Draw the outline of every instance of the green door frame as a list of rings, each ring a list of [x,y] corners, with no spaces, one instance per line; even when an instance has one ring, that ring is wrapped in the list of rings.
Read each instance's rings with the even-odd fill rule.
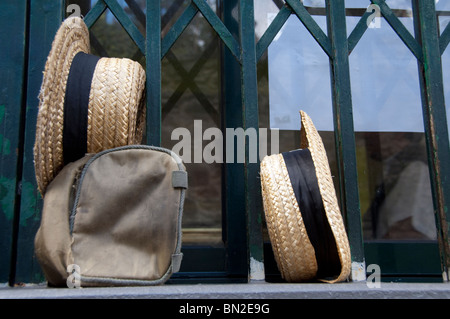
[[[352,254],[352,277],[354,281],[365,280],[366,254],[362,234],[351,95],[349,56],[366,30],[369,13],[365,13],[347,39],[345,0],[326,0],[327,34],[322,31],[300,0],[287,0],[260,40],[255,44],[254,23],[254,0],[233,0],[221,2],[222,18],[218,17],[204,0],[192,0],[165,37],[161,39],[161,7],[159,1],[147,0],[146,25],[146,39],[139,31],[116,0],[98,0],[84,19],[89,28],[108,7],[145,56],[147,69],[147,144],[161,144],[161,60],[197,13],[201,12],[222,41],[223,95],[223,127],[258,128],[257,63],[290,15],[296,15],[329,57],[332,85],[333,113],[342,210],[345,218]],[[43,278],[33,253],[34,235],[39,225],[42,202],[34,182],[33,149],[39,89],[44,65],[53,37],[65,14],[64,1],[45,0],[35,1],[16,1],[14,10],[9,4],[0,3],[0,10],[7,15],[0,23],[5,32],[2,37],[14,34],[13,48],[19,52],[19,61],[12,61],[5,57],[5,62],[19,70],[13,81],[3,81],[12,95],[1,94],[0,106],[7,105],[3,116],[0,108],[0,133],[7,132],[0,141],[2,146],[0,180],[2,187],[9,187],[8,199],[2,199],[0,208],[9,219],[1,224],[0,281],[20,282],[40,282]],[[442,272],[448,281],[450,262],[449,226],[450,218],[450,155],[443,86],[441,56],[450,41],[450,24],[439,36],[434,0],[412,0],[414,10],[415,36],[411,35],[383,0],[370,0],[372,4],[379,6],[381,14],[415,56],[418,62],[427,148]],[[212,277],[237,278],[241,280],[263,280],[265,263],[262,230],[261,196],[258,179],[259,163],[250,163],[248,146],[243,165],[227,164],[224,169],[226,222],[224,235],[227,248],[218,255],[225,254],[228,264],[221,271],[204,275]],[[231,10],[238,5],[239,17],[237,23],[231,16]],[[21,18],[11,23],[11,11]],[[232,86],[240,93],[229,95]],[[7,147],[18,151],[6,153]],[[17,129],[10,129],[15,123],[19,123]],[[201,250],[196,258],[203,258]]]

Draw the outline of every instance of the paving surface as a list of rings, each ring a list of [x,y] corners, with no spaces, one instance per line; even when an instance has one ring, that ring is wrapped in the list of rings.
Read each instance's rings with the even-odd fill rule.
[[[364,283],[318,284],[291,284],[252,283],[248,284],[207,284],[185,285],[167,285],[152,287],[126,287],[104,288],[83,288],[79,289],[59,288],[49,288],[44,285],[35,285],[11,288],[6,286],[0,287],[0,299],[39,299],[80,298],[84,299],[91,298],[118,298],[141,299],[273,299],[355,299],[359,298],[372,299],[450,299],[450,283],[432,283],[428,284],[406,283],[381,283],[380,288],[370,288]]]

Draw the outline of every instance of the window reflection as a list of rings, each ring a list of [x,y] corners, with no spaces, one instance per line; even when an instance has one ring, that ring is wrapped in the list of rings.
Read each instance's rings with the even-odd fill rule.
[[[363,231],[365,239],[413,239],[436,240],[436,233],[432,197],[426,153],[425,138],[424,133],[398,132],[387,132],[381,133],[370,132],[356,134],[357,144],[360,149],[358,158],[361,199],[363,200],[361,204],[363,225]]]

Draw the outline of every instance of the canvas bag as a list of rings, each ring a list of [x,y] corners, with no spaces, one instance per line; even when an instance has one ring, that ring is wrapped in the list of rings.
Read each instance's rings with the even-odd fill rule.
[[[187,185],[187,173],[181,159],[171,151],[163,148],[140,145],[130,145],[107,150],[94,155],[88,155],[65,166],[49,185],[44,196],[41,224],[35,238],[35,252],[49,285],[56,286],[109,286],[154,285],[165,283],[173,273],[178,271],[181,263],[181,226],[185,192]]]

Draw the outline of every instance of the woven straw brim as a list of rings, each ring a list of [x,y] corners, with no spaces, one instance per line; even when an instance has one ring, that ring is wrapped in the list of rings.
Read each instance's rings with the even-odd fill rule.
[[[52,47],[46,62],[39,98],[39,109],[37,118],[36,133],[34,149],[34,161],[37,184],[40,192],[43,194],[47,185],[56,175],[63,166],[63,147],[62,143],[63,129],[65,92],[67,80],[73,58],[79,52],[90,53],[89,38],[89,33],[87,28],[80,18],[67,18],[58,30],[53,42]]]
[[[97,62],[92,81],[89,99],[88,114],[87,153],[95,153],[107,149],[130,144],[137,144],[141,143],[145,121],[145,107],[143,99],[145,84],[145,72],[139,63],[127,59],[103,58]],[[63,153],[63,132],[65,91],[71,64],[76,54],[80,52],[90,53],[89,32],[83,20],[74,16],[65,20],[57,32],[47,59],[39,99],[39,108],[36,127],[36,136],[34,150],[34,161],[37,184],[40,192],[44,194],[47,186],[61,170],[64,164]]]
[[[314,249],[308,237],[282,154],[266,156],[261,163],[261,179],[263,202],[268,230],[276,261],[283,278],[291,282],[299,282],[313,279],[317,272],[317,264]],[[349,276],[351,267],[350,249],[342,217],[337,200],[328,160],[322,140],[309,117],[305,112],[301,111],[301,149],[308,148],[312,158],[326,215],[336,242],[337,249],[341,264],[341,272],[338,277],[331,280],[319,279],[325,282],[333,283],[345,280]]]
[[[327,155],[322,140],[311,119],[304,111],[300,111],[301,119],[301,148],[308,148],[310,152],[314,164],[319,187],[326,215],[332,231],[336,244],[341,264],[341,272],[338,277],[327,282],[337,282],[346,280],[350,273],[351,269],[351,256],[349,244],[345,227],[338,203]]]

